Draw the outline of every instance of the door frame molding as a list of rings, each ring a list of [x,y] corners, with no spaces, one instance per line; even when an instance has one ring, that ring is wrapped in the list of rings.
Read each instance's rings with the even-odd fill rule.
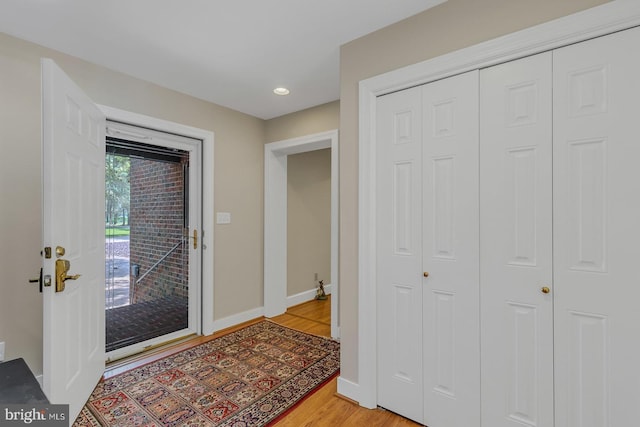
[[[373,408],[377,407],[376,348],[377,331],[376,262],[376,133],[376,97],[476,69],[483,68],[535,54],[640,25],[640,4],[633,0],[615,0],[609,3],[462,49],[441,56],[366,79],[359,82],[359,135],[358,140],[359,160],[358,216],[359,220],[358,259],[358,383],[342,378],[338,379],[338,393],[357,401],[362,407]]]
[[[331,334],[334,339],[340,336],[338,309],[339,295],[338,278],[339,210],[338,129],[265,144],[264,198],[264,316],[271,317],[283,314],[287,308],[287,159],[289,155],[331,148],[331,299]]]
[[[109,120],[125,123],[202,140],[202,228],[201,232],[202,252],[202,285],[198,292],[198,316],[200,320],[196,328],[197,333],[210,336],[214,331],[214,226],[213,222],[214,214],[214,133],[210,131],[140,114],[102,105],[98,105]],[[206,254],[208,261],[204,262]]]

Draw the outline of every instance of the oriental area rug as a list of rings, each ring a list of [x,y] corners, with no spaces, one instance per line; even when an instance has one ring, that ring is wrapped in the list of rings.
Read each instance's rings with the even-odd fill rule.
[[[99,382],[73,426],[231,426],[235,427],[266,426],[278,420],[306,397],[336,375],[339,369],[339,342],[326,338],[308,334],[284,327],[269,321],[262,321],[208,342]]]

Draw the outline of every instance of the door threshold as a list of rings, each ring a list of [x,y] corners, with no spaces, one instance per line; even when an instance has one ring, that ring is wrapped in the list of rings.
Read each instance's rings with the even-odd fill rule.
[[[132,351],[132,352],[109,356],[105,362],[106,371],[119,368],[123,365],[129,365],[141,359],[145,359],[157,354],[165,352],[168,349],[172,347],[194,339],[199,336],[195,333],[192,333],[145,346]]]

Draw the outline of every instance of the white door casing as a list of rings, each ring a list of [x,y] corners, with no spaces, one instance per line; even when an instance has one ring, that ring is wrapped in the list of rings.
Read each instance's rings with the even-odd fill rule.
[[[468,71],[498,64],[632,27],[640,24],[640,4],[634,0],[616,0],[593,8],[510,34],[435,58],[360,81],[359,85],[358,194],[358,225],[359,229],[358,250],[358,377],[351,380],[341,377],[338,381],[338,392],[357,401],[364,407],[375,408],[379,385],[376,376],[377,357],[376,353],[377,303],[377,237],[376,220],[377,190],[375,153],[379,143],[375,123],[379,99],[383,95]]]
[[[638,387],[640,383],[638,326],[640,322],[640,295],[637,245],[640,240],[640,184],[638,162],[640,155],[638,110],[640,61],[635,52],[640,41],[640,28],[635,28],[554,51],[554,279],[556,426],[578,427],[635,425],[640,417]]]
[[[336,339],[340,338],[339,308],[339,286],[338,282],[339,260],[338,254],[339,232],[339,172],[338,153],[339,139],[337,129],[315,134],[265,144],[265,174],[264,265],[264,316],[271,317],[284,313],[287,308],[287,168],[287,159],[289,155],[329,148],[331,148],[331,283],[326,284],[331,286],[331,336]]]
[[[42,59],[43,128],[43,247],[53,248],[52,259],[43,259],[43,274],[52,278],[52,286],[43,288],[43,384],[45,393],[52,403],[70,404],[70,424],[75,419],[103,373],[105,357],[104,290],[104,172],[105,150],[104,142],[105,116],[51,59]],[[67,253],[59,258],[70,261],[70,274],[82,274],[77,280],[67,280],[64,292],[56,292],[55,285],[56,246],[63,247]]]
[[[639,182],[634,175],[640,150],[633,137],[638,133],[634,106],[640,92],[635,76],[640,73],[640,60],[628,53],[640,39],[640,29],[634,29],[483,70],[481,90],[481,191],[480,196],[482,315],[482,424],[494,426],[567,426],[571,427],[631,425],[640,415],[637,399],[639,344],[634,338],[639,318],[635,244],[640,238]],[[423,350],[426,394],[430,391],[428,370],[439,364],[428,357],[429,345],[439,349],[443,339],[430,335],[426,319],[423,330],[410,327],[420,311],[409,300],[421,291],[411,284],[415,273],[415,214],[425,216],[423,249],[425,264],[434,260],[427,252],[449,255],[439,242],[455,241],[455,226],[429,217],[430,211],[438,214],[444,206],[453,206],[455,198],[437,197],[438,185],[428,184],[429,176],[438,181],[438,167],[429,163],[457,158],[437,151],[437,143],[427,138],[447,126],[432,126],[428,111],[446,104],[428,90],[438,86],[431,84],[424,87],[424,121],[417,125],[410,119],[416,109],[415,88],[384,97],[378,103],[377,221],[378,333],[378,404],[415,419],[411,412],[420,405],[403,402],[419,392],[413,373],[421,366],[401,350],[411,351],[413,341],[426,337]],[[456,425],[452,418],[465,408],[446,409],[443,419],[437,419],[439,405],[430,406],[425,395],[425,416],[434,415],[427,425]],[[423,213],[413,207],[415,180],[423,172]],[[424,155],[420,171],[415,171],[415,154],[422,148]],[[421,128],[425,143],[422,147],[410,143]],[[439,306],[431,305],[433,317],[438,318]],[[432,268],[425,282],[437,276]],[[451,177],[440,182],[458,182]]]
[[[422,193],[423,247],[422,268],[428,275],[422,278],[424,296],[422,310],[423,323],[424,417],[422,423],[431,426],[471,427],[479,425],[480,411],[479,279],[478,178],[478,70],[466,73],[422,86],[422,149],[423,153],[422,172]],[[383,299],[378,309],[383,311],[385,303]]]
[[[482,424],[496,427],[553,426],[553,325],[552,246],[552,68],[551,53],[547,52],[485,69],[480,72],[480,113],[481,117],[480,152],[480,224],[481,284]],[[552,290],[547,295],[541,291],[546,286]]]
[[[422,164],[421,136],[422,104],[421,88],[414,88],[385,96],[379,100],[377,118],[379,141],[377,156],[378,186],[380,194],[376,208],[378,237],[377,256],[377,293],[378,297],[377,342],[378,367],[377,371],[378,389],[377,401],[380,406],[422,423],[423,411],[422,300],[423,296],[421,266],[422,262],[421,175]]]
[[[200,245],[203,259],[201,263],[202,286],[195,291],[200,293],[199,298],[202,302],[197,308],[198,313],[197,318],[202,320],[196,326],[197,333],[209,335],[215,332],[213,307],[214,295],[214,156],[215,134],[210,131],[124,110],[103,105],[97,105],[110,121],[125,123],[145,128],[196,139],[202,141],[201,159],[201,191],[202,197],[201,202],[201,220]]]

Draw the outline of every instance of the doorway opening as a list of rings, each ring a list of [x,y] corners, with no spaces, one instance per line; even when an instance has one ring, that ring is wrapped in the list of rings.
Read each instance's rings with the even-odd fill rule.
[[[106,349],[109,359],[119,358],[164,341],[195,333],[200,281],[198,235],[200,216],[200,193],[198,187],[201,141],[108,121],[106,142],[105,193],[105,295]]]
[[[287,185],[288,181],[287,162],[290,155],[331,148],[331,211],[330,276],[324,283],[326,289],[331,292],[330,305],[331,337],[340,338],[338,267],[338,130],[331,131],[265,144],[265,214],[264,247],[264,311],[266,317],[273,317],[284,313],[289,306],[304,302],[305,298],[301,300],[288,298],[287,285],[288,281],[287,262],[288,247],[287,240]],[[301,293],[303,298],[308,293]]]

